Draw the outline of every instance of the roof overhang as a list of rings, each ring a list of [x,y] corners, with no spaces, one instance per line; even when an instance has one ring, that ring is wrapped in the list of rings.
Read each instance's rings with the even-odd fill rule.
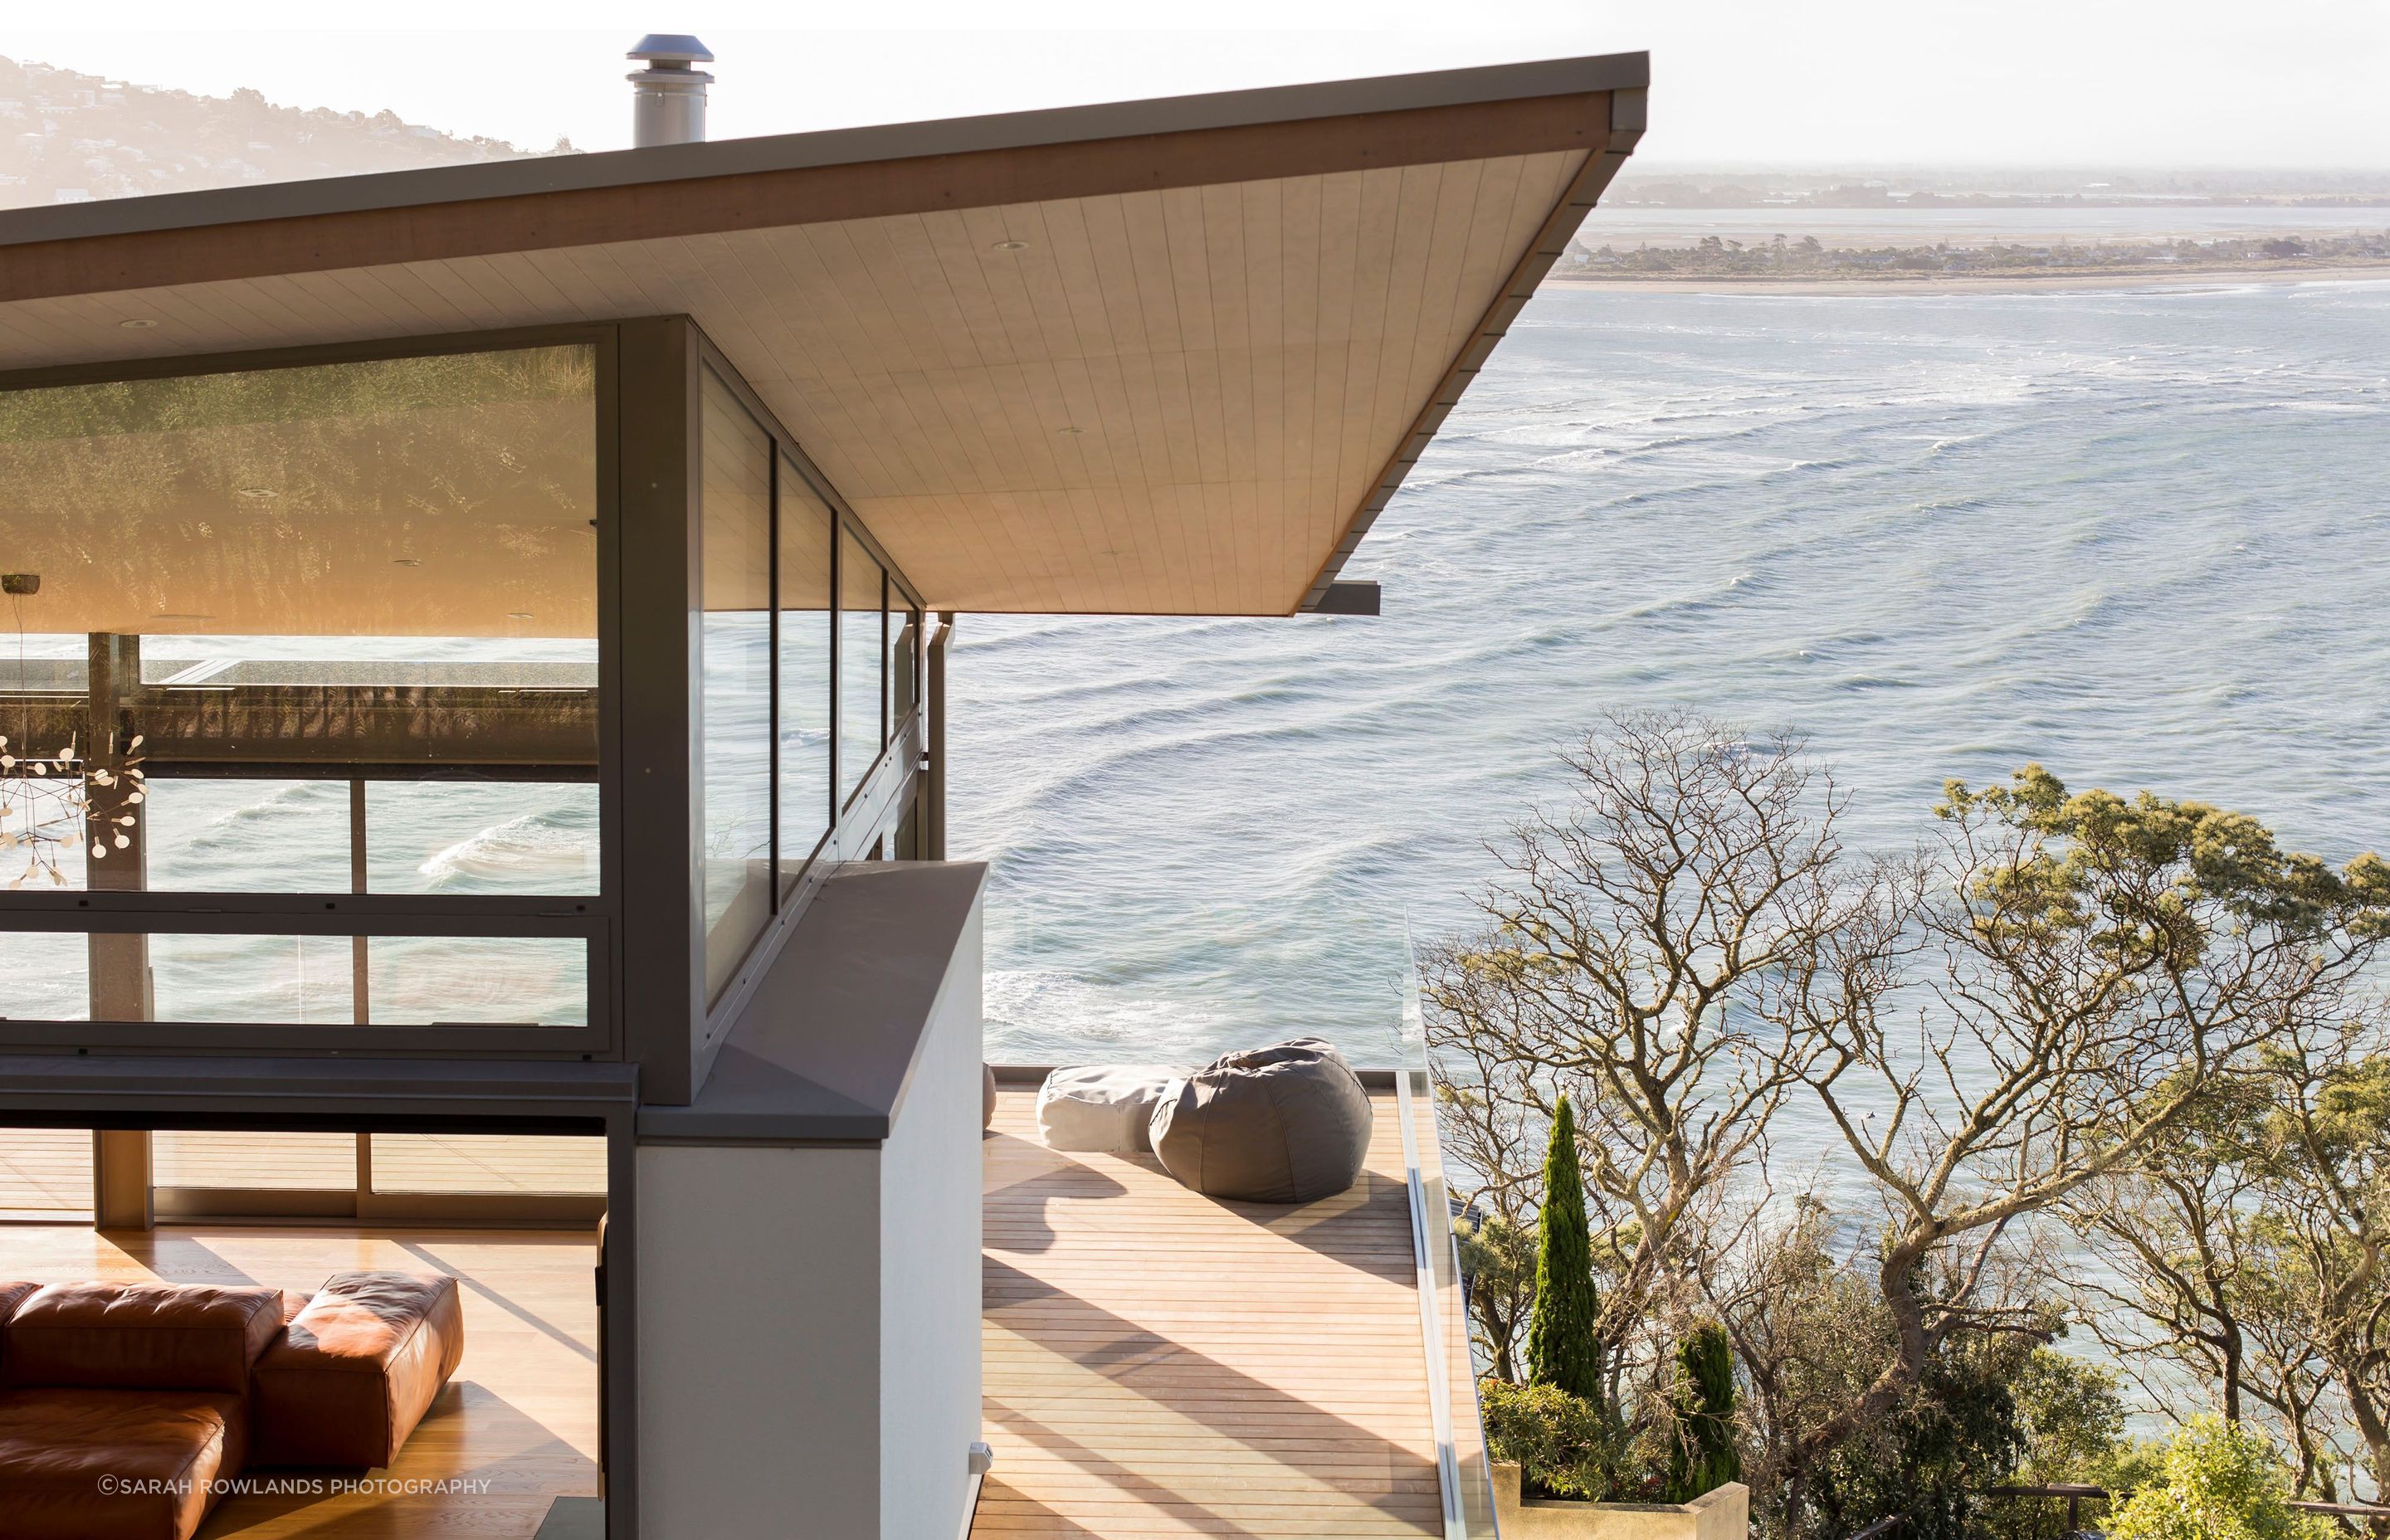
[[[1648,60],[1633,54],[1101,106],[160,196],[0,213],[0,367],[10,370],[678,313],[692,315],[853,504],[934,608],[984,610],[1277,614],[1320,607],[1339,569],[1640,135]]]

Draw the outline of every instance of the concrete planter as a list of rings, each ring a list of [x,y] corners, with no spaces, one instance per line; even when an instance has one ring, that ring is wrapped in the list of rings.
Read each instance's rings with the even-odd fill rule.
[[[1522,1498],[1522,1471],[1516,1464],[1497,1462],[1493,1467],[1497,1518],[1502,1540],[1747,1540],[1749,1489],[1741,1483],[1728,1483],[1686,1505],[1605,1503]]]

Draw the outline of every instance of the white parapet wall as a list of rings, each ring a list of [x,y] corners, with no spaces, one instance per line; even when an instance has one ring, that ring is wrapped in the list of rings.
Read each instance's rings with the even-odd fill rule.
[[[642,1536],[714,1540],[949,1540],[962,1532],[971,1484],[970,1450],[981,1436],[981,867],[886,865],[827,881],[775,969],[788,986],[757,994],[771,1028],[752,1039],[735,1035],[692,1107],[643,1112],[636,1162],[639,1508]]]

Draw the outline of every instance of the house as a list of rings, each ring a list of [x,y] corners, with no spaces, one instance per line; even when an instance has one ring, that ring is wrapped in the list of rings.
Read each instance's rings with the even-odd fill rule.
[[[0,213],[0,567],[24,664],[0,668],[0,835],[33,881],[0,892],[0,1124],[89,1155],[89,1220],[12,1233],[0,1276],[203,1270],[301,1291],[361,1255],[465,1278],[463,1379],[389,1474],[495,1481],[475,1510],[509,1534],[946,1540],[996,1503],[1006,1534],[1081,1533],[1120,1507],[1204,1511],[1240,1533],[1471,1533],[1484,1482],[1424,1083],[1379,1075],[1381,1155],[1366,1191],[1285,1220],[1235,1214],[1124,1165],[1110,1174],[1034,1149],[1009,1089],[984,1136],[979,993],[985,871],[945,849],[947,648],[967,613],[1374,615],[1379,595],[1339,571],[1640,135],[1647,61],[1630,55],[199,192]],[[365,1494],[218,1513],[242,1534],[450,1534],[437,1496]],[[1265,1319],[1318,1352],[1238,1361],[1230,1322]],[[1207,1267],[1176,1267],[1154,1224],[1221,1247]],[[200,850],[192,830],[230,807],[243,832]]]

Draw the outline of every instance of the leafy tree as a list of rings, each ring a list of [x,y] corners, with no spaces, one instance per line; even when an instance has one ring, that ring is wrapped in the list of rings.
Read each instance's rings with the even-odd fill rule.
[[[1603,1404],[1603,1373],[1596,1325],[1600,1303],[1592,1271],[1591,1244],[1579,1170],[1574,1114],[1568,1097],[1562,1095],[1555,1110],[1544,1169],[1533,1315],[1526,1343],[1530,1382],[1553,1385],[1597,1406]]]
[[[1870,1422],[1819,1462],[1806,1504],[1786,1511],[1783,1534],[1800,1540],[1841,1540],[1877,1520],[1900,1515],[1904,1540],[1975,1540],[1987,1505],[1981,1490],[2011,1473],[2024,1448],[2025,1430],[2013,1387],[2033,1342],[2018,1335],[1972,1333],[1943,1340],[1922,1373],[1882,1417]]]
[[[2383,1264],[2390,1240],[2390,1031],[2372,1019],[2313,1020],[2302,1012],[2285,1019],[2250,1072],[2238,1076],[2173,1143],[2135,1170],[2088,1193],[2069,1210],[2117,1282],[2079,1282],[2091,1328],[2138,1373],[2162,1405],[2175,1399],[2185,1374],[2210,1386],[2226,1421],[2254,1421],[2285,1446],[2295,1466],[2294,1491],[2332,1500],[2390,1489],[2390,1283]]]
[[[1532,1313],[1537,1261],[1536,1233],[1497,1213],[1457,1218],[1454,1227],[1475,1349],[1494,1376],[1507,1381],[1518,1381],[1519,1341]]]
[[[2171,1442],[2164,1457],[2160,1479],[2134,1493],[2110,1516],[2105,1529],[2110,1540],[2325,1540],[2335,1533],[2327,1521],[2298,1513],[2287,1506],[2288,1474],[2271,1444],[2248,1426],[2204,1415],[2187,1423]]]
[[[1703,1321],[1683,1335],[1677,1348],[1677,1377],[1672,1402],[1674,1436],[1670,1439],[1666,1493],[1669,1502],[1689,1502],[1718,1487],[1741,1480],[1735,1414],[1736,1392],[1732,1347],[1725,1328],[1715,1321]]]
[[[2113,1370],[2049,1347],[2034,1347],[2024,1358],[2010,1387],[2020,1422],[2021,1454],[2013,1473],[2018,1484],[2095,1483],[2095,1475],[2110,1469],[2125,1443],[2125,1408],[2118,1391],[2119,1378]]]
[[[2200,1114],[2287,1019],[2332,1014],[2390,932],[2390,866],[2369,854],[2336,871],[2316,857],[2284,851],[2256,820],[2204,804],[2093,790],[2071,795],[2049,772],[2029,764],[2008,786],[1974,790],[1952,781],[1938,810],[1947,838],[1894,896],[1941,963],[1934,1005],[1914,1041],[1889,1026],[1892,989],[1816,1023],[1833,1049],[1805,1073],[1848,1151],[1882,1194],[1891,1217],[1878,1257],[1879,1291],[1892,1317],[1897,1351],[1861,1399],[1805,1434],[1811,1456],[1829,1450],[1910,1398],[1954,1340],[1967,1333],[2039,1330],[2032,1311],[1993,1299],[1985,1289],[2011,1229],[2152,1155]],[[1855,955],[1871,971],[1882,949],[1863,933]]]

